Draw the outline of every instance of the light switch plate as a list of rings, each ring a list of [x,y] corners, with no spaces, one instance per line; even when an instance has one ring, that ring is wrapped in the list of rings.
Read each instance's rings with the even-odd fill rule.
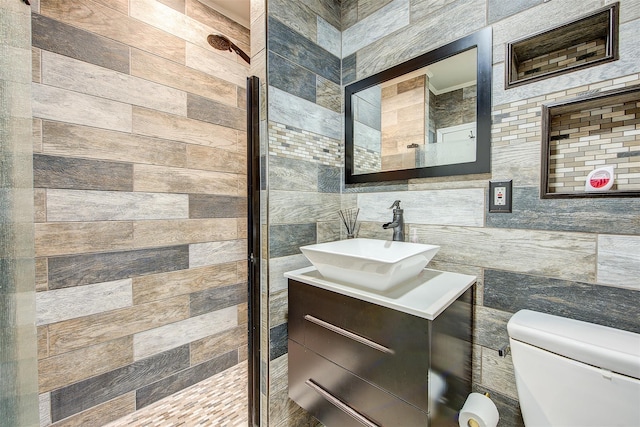
[[[489,213],[512,213],[512,179],[507,181],[490,181],[489,186]]]

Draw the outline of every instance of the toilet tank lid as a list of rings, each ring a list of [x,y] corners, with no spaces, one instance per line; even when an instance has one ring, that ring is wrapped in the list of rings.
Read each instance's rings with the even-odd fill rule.
[[[551,352],[591,365],[632,377],[640,379],[640,334],[553,315],[546,314],[528,310],[521,310],[512,316],[507,325],[508,332],[511,339],[518,340]]]

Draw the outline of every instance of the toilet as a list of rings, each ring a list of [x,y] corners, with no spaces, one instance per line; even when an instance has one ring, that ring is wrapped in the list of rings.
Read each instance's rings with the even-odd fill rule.
[[[521,310],[512,316],[507,326],[519,400],[524,421],[527,427],[615,427],[640,427],[640,334],[528,310]]]

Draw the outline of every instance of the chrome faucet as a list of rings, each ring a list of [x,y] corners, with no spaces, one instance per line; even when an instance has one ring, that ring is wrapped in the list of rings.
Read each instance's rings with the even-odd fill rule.
[[[404,241],[404,228],[403,209],[400,208],[400,200],[396,200],[389,209],[393,209],[393,218],[392,222],[383,224],[383,228],[386,229],[393,228],[394,231],[393,236],[393,241]]]

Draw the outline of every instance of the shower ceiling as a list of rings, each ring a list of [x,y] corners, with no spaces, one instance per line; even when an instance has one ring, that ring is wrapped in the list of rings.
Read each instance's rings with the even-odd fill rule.
[[[228,17],[238,22],[247,28],[250,26],[250,0],[200,0],[200,2],[214,9]]]

